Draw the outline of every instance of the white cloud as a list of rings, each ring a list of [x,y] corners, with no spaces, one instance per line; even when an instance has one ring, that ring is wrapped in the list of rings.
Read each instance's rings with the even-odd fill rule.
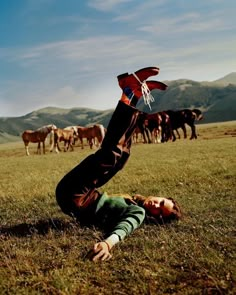
[[[182,35],[191,33],[198,32],[205,34],[212,33],[222,31],[229,29],[236,28],[236,24],[228,20],[227,19],[227,15],[223,17],[221,13],[217,13],[205,15],[204,13],[194,13],[187,13],[183,15],[172,17],[163,17],[149,21],[149,24],[143,25],[138,27],[138,30],[142,31],[156,35],[163,35],[164,32],[169,35],[173,35],[178,33],[182,33]]]
[[[56,39],[53,34],[50,42],[46,42],[43,38],[39,40],[33,36],[34,42],[17,43],[13,46],[7,46],[0,48],[0,66],[6,70],[0,72],[0,108],[1,112],[11,113],[15,106],[15,113],[21,114],[45,106],[52,105],[64,107],[83,106],[102,109],[115,107],[120,91],[116,81],[116,75],[127,71],[131,72],[143,67],[154,65],[161,67],[160,80],[184,78],[199,80],[214,80],[236,69],[236,62],[235,58],[236,46],[234,35],[236,25],[234,11],[226,2],[215,0],[192,2],[163,0],[155,1],[151,0],[141,1],[115,0],[105,1],[99,0],[85,3],[96,10],[94,16],[75,13],[67,14],[61,16],[57,14],[45,17],[49,31],[58,25],[69,26],[68,34],[58,34]],[[54,0],[42,0],[41,2],[29,1],[25,12],[45,10],[46,5],[53,5]],[[30,19],[34,21],[34,14],[29,15]],[[36,19],[34,25],[38,25],[39,19]],[[218,5],[212,4],[219,1]],[[30,46],[25,44],[34,44]]]

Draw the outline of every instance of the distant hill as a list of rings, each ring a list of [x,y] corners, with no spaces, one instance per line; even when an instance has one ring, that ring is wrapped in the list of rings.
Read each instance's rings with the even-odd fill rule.
[[[152,110],[150,111],[148,107],[144,105],[143,100],[139,103],[138,108],[146,112],[155,112],[171,109],[176,110],[186,108],[199,108],[204,114],[204,119],[202,123],[220,122],[236,120],[236,74],[235,72],[213,82],[202,81],[204,82],[198,82],[186,79],[170,81],[164,81],[168,86],[167,91],[152,91],[155,101],[152,105]],[[52,123],[61,128],[71,125],[80,125],[85,126],[90,124],[99,123],[107,127],[108,123],[113,112],[111,109],[102,111],[85,108],[76,108],[68,109],[49,107],[34,111],[24,116],[18,117],[0,118],[0,143],[15,140],[19,137],[24,130],[29,129],[36,129],[44,125]]]
[[[236,73],[232,73],[220,79],[212,82],[200,82],[184,79],[172,81],[165,81],[168,86],[167,90],[163,92],[157,91],[152,92],[156,102],[152,104],[152,112],[156,112],[162,110],[172,109],[174,110],[186,108],[198,108],[205,114],[203,123],[218,122],[236,120]],[[140,107],[144,112],[150,112],[149,108],[144,105],[142,100]]]
[[[217,84],[219,83],[225,86],[227,86],[229,84],[234,84],[235,86],[236,82],[236,72],[233,72],[225,76],[224,77],[214,81],[214,83],[218,83]]]
[[[44,125],[47,125],[52,123],[61,128],[72,125],[79,125],[84,126],[89,125],[95,123],[100,123],[106,126],[110,119],[113,110],[99,111],[87,108],[78,108],[66,109],[60,108],[48,107],[26,114],[25,116],[19,117],[0,118],[0,143],[5,142],[7,138],[6,134],[13,136],[12,140],[8,139],[11,141],[15,139],[15,135],[19,137],[24,130],[29,129],[34,130]]]

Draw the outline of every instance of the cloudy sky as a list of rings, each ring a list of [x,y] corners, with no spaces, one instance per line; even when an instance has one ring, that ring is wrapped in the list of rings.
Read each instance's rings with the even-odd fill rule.
[[[66,108],[77,107],[86,107],[102,110],[114,108],[121,93],[116,80],[116,76],[124,72],[132,72],[140,68],[148,66],[159,66],[161,70],[157,79],[161,81],[186,78],[198,81],[212,81],[236,71],[236,0],[228,0],[120,0],[1,0],[0,5],[0,117],[21,116],[38,109],[49,106]]]

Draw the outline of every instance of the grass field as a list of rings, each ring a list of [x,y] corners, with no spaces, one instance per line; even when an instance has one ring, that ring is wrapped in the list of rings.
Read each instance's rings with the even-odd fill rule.
[[[1,206],[0,221],[1,225],[0,240],[0,294],[66,294],[70,295],[77,294],[204,294],[236,294],[236,239],[235,235],[236,209],[236,121],[223,123],[197,126],[199,136],[197,140],[182,139],[162,144],[134,144],[129,162],[123,170],[101,189],[111,193],[138,193],[146,195],[172,196],[180,203],[184,213],[183,219],[179,222],[164,226],[143,225],[124,241],[114,247],[112,260],[102,263],[94,263],[86,259],[86,255],[94,243],[103,237],[99,229],[91,228],[82,228],[74,221],[61,212],[55,201],[54,190],[61,177],[87,155],[92,152],[87,146],[83,151],[77,146],[73,152],[56,154],[48,152],[44,155],[35,155],[36,145],[30,144],[31,157],[25,156],[23,142],[0,144],[0,196]]]

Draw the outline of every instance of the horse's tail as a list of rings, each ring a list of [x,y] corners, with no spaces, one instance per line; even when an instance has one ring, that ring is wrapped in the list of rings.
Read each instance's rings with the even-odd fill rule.
[[[101,124],[96,125],[99,127],[100,135],[100,140],[99,144],[101,144],[105,136],[105,127]]]
[[[100,125],[101,132],[102,140],[104,139],[105,135],[105,127],[102,125]]]

